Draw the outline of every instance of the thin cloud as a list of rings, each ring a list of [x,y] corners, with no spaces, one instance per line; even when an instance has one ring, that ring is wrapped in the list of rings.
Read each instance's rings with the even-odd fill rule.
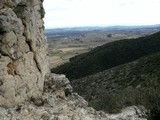
[[[136,25],[159,24],[160,18],[158,14],[160,10],[160,0],[53,0],[55,1],[48,0],[44,0],[44,5],[46,10],[45,25],[47,28],[50,27],[58,27],[79,26],[83,26],[102,25]]]

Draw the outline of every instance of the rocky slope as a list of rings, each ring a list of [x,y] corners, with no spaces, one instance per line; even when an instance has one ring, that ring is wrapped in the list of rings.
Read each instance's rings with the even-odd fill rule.
[[[42,4],[43,0],[1,0],[0,3],[0,120],[106,120],[110,119],[108,115],[100,111],[96,111],[92,108],[87,107],[87,102],[81,97],[77,94],[72,92],[72,88],[69,81],[64,75],[60,75],[50,74],[47,56],[46,57],[47,42],[43,33],[44,28],[43,24],[44,10]],[[134,115],[134,119],[139,120],[137,115]]]

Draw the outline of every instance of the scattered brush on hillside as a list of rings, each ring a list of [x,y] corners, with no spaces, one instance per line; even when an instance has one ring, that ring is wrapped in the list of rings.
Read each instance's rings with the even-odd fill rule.
[[[130,62],[140,58],[146,55],[152,54],[157,52],[160,51],[160,32],[157,33],[149,36],[148,36],[135,39],[130,39],[122,40],[110,43],[108,43],[102,46],[96,48],[87,53],[79,55],[70,59],[70,62],[62,65],[56,68],[52,69],[52,72],[61,74],[65,74],[70,80],[81,78],[89,75],[94,74],[113,67]]]
[[[84,97],[89,103],[89,105],[97,109],[98,110],[103,110],[108,112],[113,113],[119,112],[122,108],[129,106],[136,105],[142,105],[149,109],[151,114],[149,116],[151,120],[159,120],[160,118],[160,52],[155,54],[154,54],[140,59],[133,62],[118,66],[108,70],[80,79],[79,79],[72,81],[72,84],[74,88],[74,90]]]

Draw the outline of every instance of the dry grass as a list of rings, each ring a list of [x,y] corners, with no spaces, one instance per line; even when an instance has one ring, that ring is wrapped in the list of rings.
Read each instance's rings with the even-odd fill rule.
[[[87,47],[70,47],[66,48],[66,47],[63,48],[64,47],[57,49],[50,49],[49,59],[50,63],[50,68],[54,68],[67,62],[69,62],[69,59],[79,54],[81,54],[89,51],[89,48]]]

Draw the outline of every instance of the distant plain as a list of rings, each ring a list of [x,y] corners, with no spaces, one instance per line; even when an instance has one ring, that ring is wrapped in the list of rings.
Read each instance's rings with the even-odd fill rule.
[[[48,44],[48,48],[49,54],[48,52],[50,63],[50,68],[54,68],[64,63],[69,62],[69,59],[79,54],[81,54],[87,52],[96,47],[99,46],[103,45],[103,44],[119,40],[124,39],[136,38],[152,34],[160,30],[160,25],[155,25],[153,26],[121,26],[101,27],[90,27],[70,28],[50,29],[46,29],[45,32],[46,37],[47,35]]]

